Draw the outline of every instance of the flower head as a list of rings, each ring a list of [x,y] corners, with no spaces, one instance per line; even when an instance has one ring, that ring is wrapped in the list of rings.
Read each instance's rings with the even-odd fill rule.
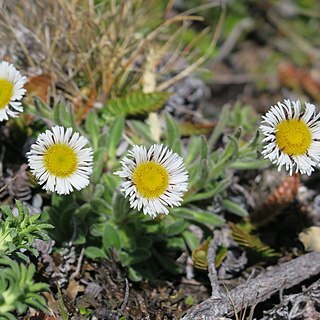
[[[0,122],[4,120],[8,120],[10,116],[14,118],[18,116],[19,112],[23,111],[20,100],[21,100],[26,91],[23,87],[27,80],[27,78],[21,76],[20,72],[15,69],[15,67],[7,62],[3,61],[4,62],[0,62]]]
[[[139,210],[143,209],[143,213],[154,217],[158,214],[168,214],[168,210],[167,206],[180,206],[183,194],[188,190],[188,174],[185,168],[182,158],[164,145],[153,144],[148,151],[145,146],[141,146],[135,145],[125,158],[121,162],[122,166],[122,170],[114,173],[125,179],[121,186],[121,191],[125,193],[125,198],[129,196],[130,206]]]
[[[263,123],[260,128],[265,136],[263,140],[265,144],[262,154],[272,162],[278,166],[278,171],[284,165],[291,176],[293,171],[309,175],[319,163],[320,159],[320,129],[319,120],[320,114],[316,113],[314,104],[306,102],[304,108],[301,108],[300,101],[296,101],[284,100],[284,103],[279,102],[269,110],[263,118]]]
[[[31,146],[31,150],[27,154],[29,165],[32,172],[39,181],[40,184],[44,184],[43,188],[48,191],[54,192],[55,191],[59,194],[68,194],[73,191],[73,188],[80,190],[89,184],[89,177],[92,172],[93,162],[93,152],[91,147],[84,148],[88,143],[87,139],[81,136],[76,132],[72,134],[72,128],[66,129],[60,126],[55,126],[51,130],[46,130],[46,132],[39,135],[35,143]]]

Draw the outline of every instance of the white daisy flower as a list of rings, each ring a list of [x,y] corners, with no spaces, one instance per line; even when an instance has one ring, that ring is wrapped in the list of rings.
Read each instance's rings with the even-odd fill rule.
[[[114,172],[125,180],[121,185],[121,191],[124,192],[125,197],[129,196],[130,206],[135,209],[141,210],[143,207],[143,213],[154,217],[158,214],[169,214],[167,206],[180,206],[183,194],[188,190],[188,174],[185,168],[182,158],[164,145],[153,144],[148,151],[145,146],[141,146],[135,145],[125,158],[121,162],[123,170]]]
[[[19,112],[23,111],[20,100],[21,100],[26,91],[23,87],[27,80],[27,78],[22,76],[19,71],[15,69],[15,67],[7,62],[3,61],[4,62],[0,62],[0,121],[8,120],[10,115],[13,119],[14,118],[18,117]]]
[[[31,146],[31,150],[27,154],[28,162],[32,172],[39,181],[40,184],[44,184],[43,188],[48,191],[55,192],[59,194],[69,194],[74,189],[80,190],[89,185],[89,178],[93,169],[93,152],[91,147],[84,148],[88,143],[87,139],[81,136],[76,132],[72,134],[72,128],[66,129],[60,126],[54,126],[51,131],[47,130],[39,135],[35,143]]]
[[[265,136],[263,140],[265,143],[262,153],[264,157],[269,159],[273,163],[278,165],[278,171],[284,166],[291,176],[293,171],[305,174],[310,175],[315,166],[319,165],[320,157],[320,126],[318,121],[320,114],[316,113],[314,104],[306,102],[304,108],[301,108],[300,101],[296,101],[284,100],[284,103],[279,102],[269,110],[263,118],[262,125],[259,127]]]

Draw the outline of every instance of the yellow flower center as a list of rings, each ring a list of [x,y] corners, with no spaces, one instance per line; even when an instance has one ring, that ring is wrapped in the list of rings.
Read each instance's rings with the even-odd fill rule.
[[[296,156],[300,155],[305,154],[309,147],[312,141],[312,136],[309,128],[305,122],[297,119],[289,119],[278,124],[276,128],[277,129],[276,136],[276,141],[278,146],[280,150],[289,155]]]
[[[169,182],[169,175],[166,169],[161,165],[155,162],[151,161],[150,162],[146,162],[139,164],[133,173],[133,181],[139,193],[145,198],[150,199],[158,197],[163,194],[168,186]]]
[[[57,177],[63,178],[68,177],[76,171],[78,162],[76,153],[71,147],[66,144],[62,143],[58,143],[53,145],[48,148],[44,155],[44,163],[46,168],[48,172]]]
[[[13,90],[14,86],[12,83],[5,79],[0,79],[0,109],[4,109],[9,103],[10,102],[13,95]]]

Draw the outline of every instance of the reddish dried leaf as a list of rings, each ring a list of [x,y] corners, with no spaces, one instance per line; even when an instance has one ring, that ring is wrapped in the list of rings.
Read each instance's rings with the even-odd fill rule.
[[[41,74],[43,75],[34,76],[29,78],[27,83],[26,83],[25,87],[27,91],[27,95],[26,100],[31,99],[32,96],[36,96],[41,99],[44,103],[47,103],[48,101],[49,88],[50,88],[52,82],[52,78],[50,75],[46,74]]]
[[[79,281],[77,281],[73,279],[72,278],[69,282],[68,286],[66,290],[66,294],[68,298],[72,301],[75,299],[79,292],[83,292],[85,290],[84,286],[79,284]]]

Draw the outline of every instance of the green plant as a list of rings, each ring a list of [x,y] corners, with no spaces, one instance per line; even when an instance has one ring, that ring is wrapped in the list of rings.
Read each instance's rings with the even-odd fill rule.
[[[31,259],[22,251],[28,251],[37,257],[38,253],[37,250],[31,246],[35,239],[48,239],[47,235],[45,231],[47,229],[53,228],[53,226],[39,221],[40,214],[30,216],[27,207],[22,205],[17,199],[16,204],[18,211],[18,217],[14,216],[11,210],[8,206],[0,206],[0,208],[4,215],[4,219],[0,219],[0,256],[8,256],[12,258],[20,258],[29,263]]]
[[[17,199],[16,204],[18,211],[17,217],[13,214],[11,209],[7,206],[1,206],[0,208],[3,213],[2,219],[0,219],[0,309],[1,319],[6,319],[11,320],[17,318],[12,312],[24,313],[28,306],[46,311],[46,301],[39,293],[49,288],[48,285],[40,282],[36,282],[33,280],[35,272],[35,266],[31,263],[27,253],[29,252],[35,256],[38,256],[38,252],[32,245],[36,239],[47,239],[46,229],[52,228],[53,226],[39,221],[40,215],[36,215],[30,216],[27,207],[22,205]],[[22,260],[21,264],[14,260]]]
[[[151,133],[150,123],[139,120],[126,120],[120,116],[114,117],[108,129],[95,112],[90,111],[83,128],[95,149],[95,164],[91,185],[84,190],[65,197],[52,195],[52,203],[45,213],[45,219],[57,227],[51,233],[54,239],[60,242],[72,241],[85,246],[87,256],[93,259],[104,258],[116,258],[127,268],[131,279],[139,280],[143,277],[153,277],[164,268],[174,273],[179,272],[180,268],[174,261],[178,254],[187,248],[191,251],[200,243],[189,230],[190,224],[198,224],[204,231],[204,235],[209,236],[212,229],[225,223],[224,218],[206,208],[213,197],[224,209],[241,217],[249,215],[244,208],[229,198],[228,189],[231,182],[228,176],[228,171],[232,170],[260,168],[266,165],[266,161],[257,159],[256,149],[259,144],[259,135],[251,137],[251,141],[245,142],[249,137],[243,137],[241,130],[225,138],[224,143],[217,148],[217,142],[221,137],[226,126],[238,117],[226,109],[222,113],[217,125],[209,138],[202,136],[193,136],[185,142],[181,139],[179,125],[168,113],[164,113],[165,131],[160,128],[160,139],[176,152],[185,156],[185,164],[189,174],[189,190],[185,195],[182,207],[171,209],[170,215],[152,219],[131,209],[128,202],[118,190],[119,180],[113,173],[117,170],[119,147],[123,142],[123,137],[132,142],[147,145],[157,142]]]
[[[46,301],[44,297],[39,294],[39,293],[48,289],[48,285],[40,282],[36,283],[34,281],[35,266],[31,264],[27,266],[22,263],[18,264],[18,263],[5,256],[0,259],[0,314],[2,319],[14,320],[17,317],[11,312],[17,312],[20,314],[26,311],[27,307],[29,306],[46,312]]]
[[[256,235],[252,234],[252,232],[248,230],[245,229],[251,226],[250,225],[250,224],[246,226],[244,225],[229,223],[230,227],[231,227],[232,235],[235,241],[241,246],[245,248],[250,249],[260,254],[265,258],[273,258],[279,256],[279,253],[278,253],[273,249],[261,241],[259,237]]]

